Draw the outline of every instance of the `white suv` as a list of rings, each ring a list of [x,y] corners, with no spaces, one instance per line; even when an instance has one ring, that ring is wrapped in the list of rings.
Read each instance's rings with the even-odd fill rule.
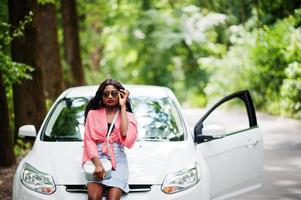
[[[223,98],[208,111],[199,121],[191,132],[185,121],[179,104],[175,96],[170,89],[164,87],[129,85],[124,86],[129,90],[133,109],[138,125],[138,138],[133,148],[126,150],[130,171],[129,184],[131,192],[122,195],[122,199],[135,200],[187,199],[191,200],[208,199],[226,199],[260,187],[260,180],[262,168],[263,141],[257,125],[255,112],[251,97],[248,91],[239,91]],[[82,200],[87,199],[87,188],[81,165],[84,129],[84,112],[86,104],[95,93],[98,86],[72,87],[61,94],[48,113],[37,134],[34,125],[26,125],[19,128],[19,136],[25,138],[35,138],[34,146],[27,156],[21,161],[16,171],[13,184],[13,200],[40,200],[44,199],[67,200]],[[227,119],[222,126],[215,123],[220,109],[227,103],[231,104],[234,101],[239,101],[246,109],[239,116],[246,119],[244,123],[237,123],[235,119]]]

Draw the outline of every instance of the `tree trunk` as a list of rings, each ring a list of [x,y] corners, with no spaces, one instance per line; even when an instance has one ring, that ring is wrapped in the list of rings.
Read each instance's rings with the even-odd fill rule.
[[[55,5],[49,3],[44,5],[38,4],[36,0],[21,1],[15,0],[8,1],[9,7],[9,13],[10,23],[14,26],[18,26],[19,22],[28,14],[30,10],[34,12],[33,21],[28,25],[23,37],[18,39],[14,39],[11,46],[12,56],[14,60],[28,64],[35,68],[39,68],[37,74],[43,73],[43,78],[47,84],[43,86],[44,91],[47,98],[54,99],[63,91],[63,74],[61,62],[57,35],[55,11]]]
[[[15,157],[13,151],[13,142],[9,121],[9,117],[7,100],[5,88],[3,80],[3,75],[1,71],[0,72],[0,166],[5,167],[12,166],[15,162]]]
[[[85,81],[84,80],[84,73],[81,60],[80,51],[80,46],[78,32],[78,23],[77,18],[78,20],[76,9],[76,1],[74,0],[61,0],[63,17],[64,40],[64,48],[65,58],[68,64],[71,68],[72,78],[72,85],[83,85]]]
[[[23,1],[12,0],[8,1],[9,7],[9,17],[10,23],[13,27],[17,27],[20,21],[28,14],[31,9],[34,12],[33,21],[25,26],[24,37],[16,38],[11,42],[11,51],[12,59],[15,61],[27,64],[33,67],[34,71],[32,74],[32,80],[24,80],[19,84],[15,84],[13,88],[15,123],[15,135],[19,127],[24,124],[34,124],[38,130],[42,122],[42,121],[46,114],[45,97],[44,88],[43,71],[48,62],[54,65],[57,58],[55,55],[58,54],[58,48],[55,48],[56,45],[49,43],[54,42],[54,38],[56,38],[56,32],[54,33],[53,29],[47,27],[52,27],[53,21],[45,20],[48,16],[47,11],[50,9],[48,5],[43,6],[37,4],[37,2],[33,0]],[[56,81],[62,73],[58,71],[56,67],[46,76],[52,76],[53,73]],[[58,80],[58,84],[54,84],[52,80],[46,83],[57,89],[62,89]],[[47,23],[48,26],[40,23]],[[59,62],[56,64],[60,65]]]
[[[39,49],[39,59],[37,59],[37,64],[43,68],[44,80],[45,80],[44,89],[46,92],[46,98],[49,98],[53,100],[57,98],[64,88],[63,83],[63,71],[61,63],[60,52],[58,40],[56,23],[55,6],[54,4],[49,3],[44,5],[39,4],[35,4],[34,11],[35,9],[34,27],[37,31],[37,37],[36,44]]]

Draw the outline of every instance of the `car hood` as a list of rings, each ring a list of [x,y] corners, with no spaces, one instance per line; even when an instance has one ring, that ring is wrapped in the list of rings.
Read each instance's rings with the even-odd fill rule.
[[[192,168],[195,164],[195,157],[193,144],[189,144],[186,140],[182,142],[137,142],[132,149],[126,149],[130,171],[129,184],[161,184],[166,176],[170,173],[178,171],[187,168]],[[83,142],[38,142],[34,147],[32,151],[28,157],[27,162],[40,171],[52,175],[56,184],[56,185],[81,184],[86,184],[81,165],[83,146]]]

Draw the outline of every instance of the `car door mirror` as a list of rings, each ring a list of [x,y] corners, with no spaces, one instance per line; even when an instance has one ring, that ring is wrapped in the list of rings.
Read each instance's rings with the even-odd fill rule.
[[[18,136],[21,138],[26,138],[30,139],[31,137],[31,139],[36,137],[36,130],[34,125],[24,125],[20,127],[18,132]]]
[[[226,135],[225,129],[221,126],[216,124],[212,124],[206,125],[204,126],[202,123],[197,126],[196,126],[194,130],[195,142],[197,143],[206,142],[211,140],[218,139],[225,137]]]
[[[225,128],[224,128],[221,126],[217,124],[211,124],[204,126],[202,130],[202,134],[203,136],[212,137],[212,139],[218,139],[222,138],[226,136]]]

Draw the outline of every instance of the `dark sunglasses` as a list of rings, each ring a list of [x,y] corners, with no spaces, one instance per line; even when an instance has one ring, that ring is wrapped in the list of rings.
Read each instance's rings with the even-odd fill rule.
[[[112,90],[114,91],[107,91],[103,92],[102,96],[105,98],[109,98],[110,95],[114,98],[118,96],[118,91],[116,90]]]

